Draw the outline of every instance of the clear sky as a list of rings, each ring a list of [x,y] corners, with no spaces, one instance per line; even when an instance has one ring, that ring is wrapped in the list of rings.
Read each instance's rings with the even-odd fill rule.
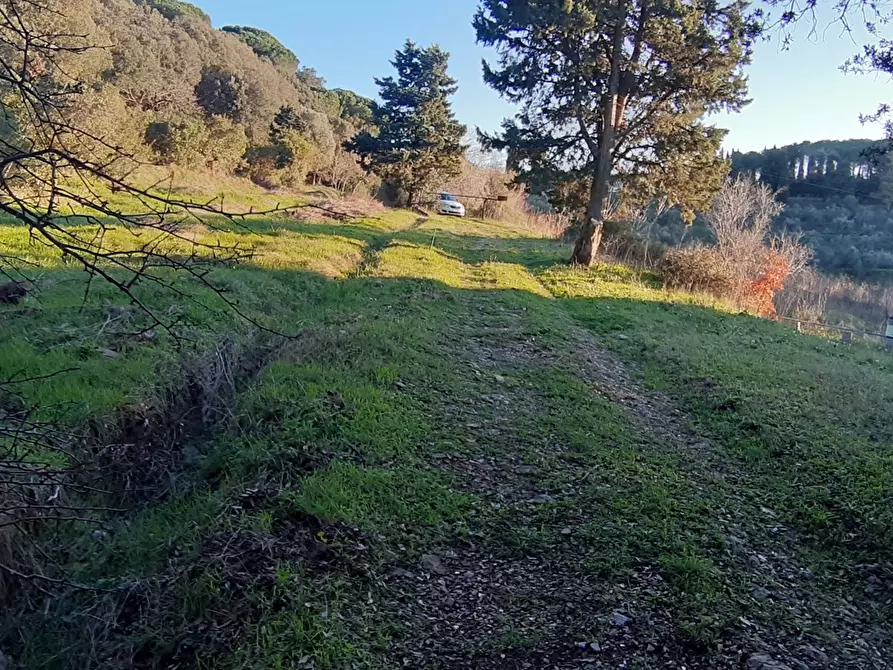
[[[373,98],[377,91],[372,78],[393,73],[388,61],[408,37],[424,45],[436,42],[451,53],[451,73],[460,83],[453,107],[462,123],[493,131],[513,109],[482,83],[480,61],[489,53],[476,44],[471,22],[478,0],[199,0],[195,3],[211,15],[214,25],[250,25],[270,31],[297,55],[303,65],[315,68],[331,87],[346,88]],[[791,49],[783,52],[776,41],[759,44],[749,74],[752,103],[740,113],[717,119],[718,125],[731,129],[726,148],[749,150],[810,140],[882,136],[879,127],[860,125],[859,114],[874,111],[880,103],[893,96],[893,84],[886,77],[845,75],[837,67],[859,48],[855,42],[832,26],[811,37],[802,25]]]

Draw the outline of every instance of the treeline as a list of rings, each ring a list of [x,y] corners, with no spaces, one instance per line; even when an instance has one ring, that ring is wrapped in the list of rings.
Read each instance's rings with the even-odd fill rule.
[[[355,156],[343,149],[343,142],[367,127],[372,117],[372,101],[345,90],[328,90],[313,70],[302,66],[297,56],[270,34],[256,28],[229,26],[217,31],[207,15],[195,6],[176,0],[59,0],[58,19],[72,35],[83,35],[94,48],[69,59],[69,77],[84,89],[71,99],[68,115],[77,127],[141,159],[166,164],[225,172],[239,172],[266,186],[291,185],[309,180],[348,191],[368,179]]]
[[[757,176],[760,181],[776,191],[780,191],[783,198],[811,197],[830,198],[852,195],[865,199],[876,198],[883,179],[886,175],[886,163],[872,153],[878,146],[878,141],[863,139],[855,140],[807,142],[745,153],[735,151],[729,156],[733,176],[744,173]]]
[[[730,155],[733,175],[749,173],[777,192],[785,207],[774,223],[775,230],[800,233],[804,242],[813,249],[816,267],[827,273],[845,274],[861,279],[886,282],[893,280],[893,167],[888,156],[877,153],[878,141],[860,139],[856,140],[808,142],[746,153],[734,152]],[[663,235],[668,240],[679,236],[679,222],[670,222]],[[689,232],[689,237],[702,237],[705,231],[701,228]]]

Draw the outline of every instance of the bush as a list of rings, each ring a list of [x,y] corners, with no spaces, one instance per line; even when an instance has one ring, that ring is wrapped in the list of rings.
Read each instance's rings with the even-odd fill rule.
[[[726,182],[704,218],[715,239],[714,247],[698,246],[675,249],[668,253],[663,264],[664,278],[667,285],[698,291],[704,291],[730,300],[745,310],[767,317],[775,316],[774,298],[789,276],[805,270],[811,257],[811,251],[801,244],[799,238],[784,235],[771,237],[769,233],[773,219],[783,208],[769,188],[743,176]]]
[[[209,140],[208,128],[202,120],[193,118],[187,118],[176,122],[168,121],[162,121],[150,123],[145,134],[146,143],[152,148],[163,164],[175,164],[185,167],[201,167],[204,163],[205,157],[204,153]]]
[[[280,184],[280,178],[278,165],[280,153],[275,146],[251,148],[246,154],[247,174],[253,182],[266,188],[272,188]]]
[[[713,248],[700,245],[674,248],[666,252],[660,267],[664,281],[669,286],[695,292],[704,292],[723,297],[732,296],[736,291],[738,282],[734,272],[725,264]]]
[[[216,171],[226,173],[235,171],[241,164],[248,146],[248,139],[243,127],[234,123],[226,117],[212,116],[207,123],[208,138],[204,161],[206,167]]]

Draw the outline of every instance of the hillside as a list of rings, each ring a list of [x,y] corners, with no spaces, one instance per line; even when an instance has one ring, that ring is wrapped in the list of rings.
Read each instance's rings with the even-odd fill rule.
[[[195,235],[236,239],[256,250],[252,262],[217,272],[240,310],[289,339],[258,331],[226,310],[208,311],[137,288],[153,307],[187,313],[189,340],[177,346],[163,333],[139,337],[141,317],[110,287],[96,286],[82,310],[84,276],[48,249],[27,244],[27,230],[6,222],[1,241],[40,265],[41,298],[0,308],[0,375],[34,377],[69,370],[51,380],[24,383],[23,398],[71,429],[87,426],[123,488],[101,503],[100,524],[74,521],[45,536],[40,547],[55,563],[42,569],[93,590],[63,586],[51,600],[30,588],[5,609],[0,650],[27,668],[601,668],[754,668],[889,668],[893,496],[888,409],[893,401],[893,360],[880,349],[805,336],[766,320],[735,314],[698,296],[665,291],[653,275],[604,262],[589,270],[569,268],[565,244],[504,224],[434,218],[383,209],[340,223],[315,216],[256,218],[223,234],[197,229]],[[259,190],[234,199],[239,206],[264,206],[272,198]],[[4,562],[33,560],[7,547]]]
[[[883,144],[878,141],[855,139],[844,141],[805,142],[748,153],[735,152],[731,153],[732,174],[752,174],[778,192],[785,203],[785,209],[775,222],[776,230],[802,234],[804,242],[813,249],[816,268],[830,274],[841,274],[889,285],[893,269],[893,218],[890,211],[891,176],[889,160],[875,153]]]

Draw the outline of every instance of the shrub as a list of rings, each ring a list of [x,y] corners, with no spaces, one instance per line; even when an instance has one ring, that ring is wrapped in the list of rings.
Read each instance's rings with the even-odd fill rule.
[[[248,139],[243,127],[234,123],[226,117],[214,116],[207,121],[207,144],[205,151],[204,163],[208,168],[220,172],[233,172],[240,166],[248,146]]]
[[[208,128],[202,120],[193,118],[186,118],[179,121],[162,121],[150,123],[145,134],[146,143],[152,148],[163,164],[175,164],[185,167],[199,167],[204,164],[206,147],[209,140]]]
[[[670,251],[663,262],[664,279],[668,285],[697,291],[704,291],[730,300],[748,311],[767,317],[775,316],[774,296],[782,289],[787,278],[805,269],[811,257],[810,250],[801,244],[798,237],[769,235],[772,220],[783,208],[769,188],[744,177],[726,182],[705,217],[716,243],[711,247],[699,245]]]
[[[280,183],[278,166],[279,158],[279,152],[276,147],[270,146],[251,148],[246,154],[246,171],[251,181],[266,188],[273,188]]]
[[[694,292],[704,292],[719,296],[731,296],[736,292],[737,278],[712,247],[700,245],[685,247],[672,248],[665,254],[661,266],[662,274],[666,285]]]

